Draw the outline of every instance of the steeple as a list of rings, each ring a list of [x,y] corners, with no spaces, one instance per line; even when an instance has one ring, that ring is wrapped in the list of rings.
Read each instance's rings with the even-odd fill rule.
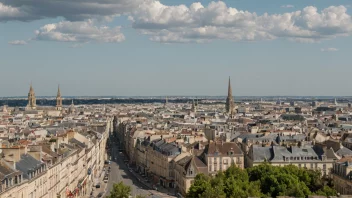
[[[57,97],[61,97],[60,85],[58,85]]]
[[[56,110],[62,110],[62,101],[60,87],[58,84],[58,88],[56,100]]]
[[[235,107],[234,103],[234,99],[232,95],[232,91],[230,78],[229,76],[228,87],[228,93],[226,101],[226,112],[232,115]]]
[[[30,89],[28,95],[28,103],[26,109],[28,110],[32,110],[36,109],[36,99],[34,90],[32,86],[32,82],[30,85]]]
[[[232,91],[231,84],[231,80],[229,76],[228,85],[228,97],[232,97]]]
[[[168,103],[168,97],[166,95],[165,101],[165,105],[163,106],[167,107]]]
[[[32,88],[32,83],[31,81],[29,93],[34,93],[33,86]]]
[[[191,112],[196,113],[196,104],[194,99],[193,99],[191,108]]]

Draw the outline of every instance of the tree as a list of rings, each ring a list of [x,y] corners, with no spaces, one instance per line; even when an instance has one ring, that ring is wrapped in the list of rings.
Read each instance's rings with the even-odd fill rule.
[[[324,186],[323,188],[318,190],[318,191],[314,193],[315,195],[328,196],[337,196],[336,190],[335,190],[332,188],[328,186]]]
[[[128,198],[130,195],[131,191],[131,187],[123,184],[123,182],[118,182],[120,183],[116,183],[113,185],[113,189],[110,191],[110,195],[106,197],[108,198]]]
[[[191,186],[187,195],[187,197],[193,197],[191,198],[201,197],[201,194],[205,192],[207,188],[211,188],[210,180],[211,178],[203,174],[198,174],[195,178],[193,185]]]
[[[334,185],[325,185],[320,171],[309,170],[291,165],[281,167],[277,166],[273,166],[268,163],[263,163],[263,164],[243,170],[234,166],[229,167],[225,172],[218,172],[214,177],[207,176],[203,174],[197,175],[193,184],[190,188],[187,197],[194,198],[236,198],[259,197],[273,197],[280,196],[303,197],[311,195],[336,196],[336,191],[330,186]]]

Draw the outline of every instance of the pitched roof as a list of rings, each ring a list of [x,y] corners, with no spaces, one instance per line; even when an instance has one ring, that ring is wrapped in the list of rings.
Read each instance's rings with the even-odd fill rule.
[[[22,172],[23,173],[23,177],[27,179],[29,178],[28,173],[35,170],[39,169],[43,163],[42,162],[37,160],[30,155],[28,154],[23,154],[22,156],[21,154],[21,159],[17,162],[16,163],[16,169]]]
[[[243,155],[243,153],[241,149],[239,148],[235,142],[211,142],[208,146],[207,153],[208,155],[212,155],[216,154],[221,155],[221,154],[226,156],[229,151],[233,151],[235,155]]]

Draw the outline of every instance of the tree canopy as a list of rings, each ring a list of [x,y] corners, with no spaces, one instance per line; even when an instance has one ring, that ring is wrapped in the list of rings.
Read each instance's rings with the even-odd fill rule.
[[[294,197],[306,197],[310,195],[336,196],[336,191],[329,186],[325,185],[319,171],[316,171],[299,168],[293,165],[284,166],[284,167],[273,166],[267,163],[262,163],[264,164],[243,170],[234,166],[229,168],[224,172],[219,172],[213,177],[202,174],[197,175],[193,184],[190,188],[187,197],[194,198],[206,197],[219,198],[237,198],[260,197],[293,196]]]
[[[123,182],[119,182],[114,184],[109,196],[106,197],[109,198],[128,198],[130,195],[131,191],[131,187],[123,184]]]

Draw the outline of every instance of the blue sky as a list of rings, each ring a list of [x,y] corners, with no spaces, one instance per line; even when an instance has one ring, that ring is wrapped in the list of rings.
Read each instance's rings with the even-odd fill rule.
[[[347,86],[352,69],[350,55],[352,39],[351,1],[345,0],[315,0],[310,1],[302,0],[289,1],[281,0],[237,0],[218,2],[202,1],[198,4],[192,4],[198,1],[174,0],[146,0],[141,7],[139,0],[129,0],[137,5],[125,5],[127,0],[102,0],[111,4],[107,7],[102,6],[95,10],[90,8],[92,0],[80,0],[81,4],[76,2],[73,14],[68,12],[66,7],[61,7],[40,3],[36,0],[0,0],[0,55],[1,61],[0,96],[22,96],[27,94],[31,81],[38,96],[55,95],[59,83],[63,95],[73,95],[78,96],[97,95],[139,96],[148,95],[225,95],[227,91],[227,78],[231,76],[234,95],[337,95],[352,96],[352,90]],[[236,8],[238,15],[223,15],[232,8]],[[309,5],[315,7],[319,16],[311,14],[313,9],[306,10]],[[32,6],[39,9],[32,12],[28,8]],[[285,22],[285,13],[292,19]],[[282,28],[286,23],[292,26]],[[240,10],[248,11],[243,15]],[[295,16],[291,13],[300,11]],[[63,3],[69,0],[59,0]],[[268,17],[262,17],[266,12]]]

